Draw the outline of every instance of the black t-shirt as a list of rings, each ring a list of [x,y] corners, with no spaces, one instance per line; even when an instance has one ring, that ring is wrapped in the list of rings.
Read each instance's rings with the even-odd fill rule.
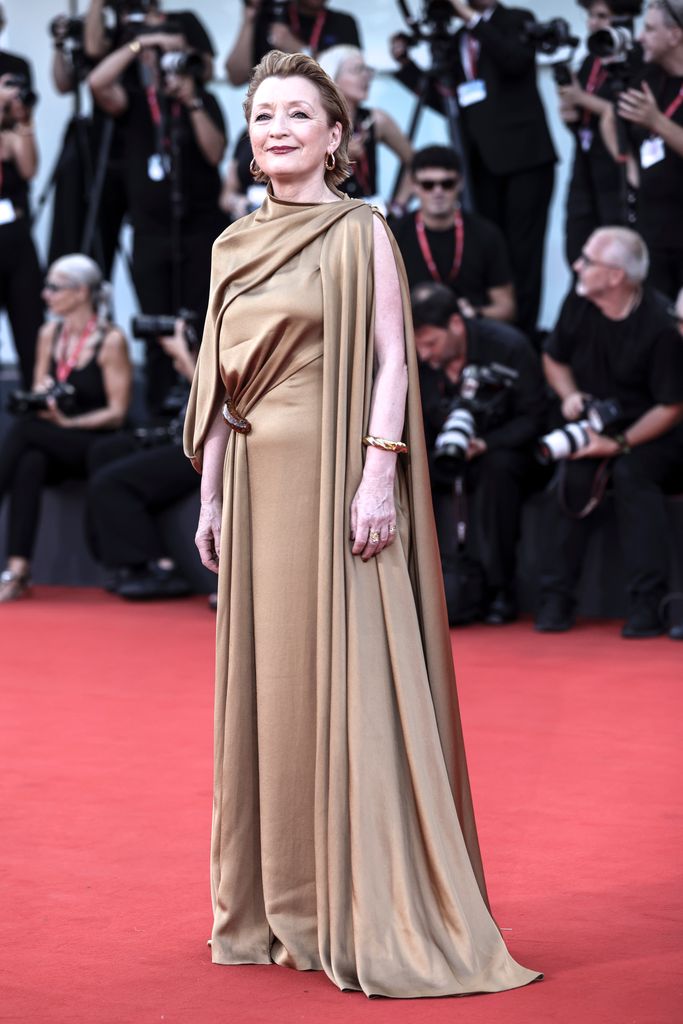
[[[123,117],[125,137],[125,170],[130,216],[135,229],[157,234],[169,234],[171,230],[171,177],[167,172],[161,181],[150,178],[150,160],[155,170],[159,165],[159,155],[166,159],[170,149],[170,129],[160,132],[162,146],[157,145],[157,134],[146,94],[139,89],[128,93],[129,106]],[[197,143],[191,122],[192,116],[184,106],[176,101],[161,102],[162,109],[167,111],[166,126],[173,124],[178,134],[180,183],[183,196],[183,229],[189,234],[211,229],[220,215],[218,206],[221,184],[219,170],[205,159]],[[220,106],[212,94],[202,89],[199,94],[203,101],[207,114],[221,131],[225,132],[225,125]]]
[[[620,172],[618,166],[605,145],[600,131],[598,115],[581,109],[579,121],[568,126],[574,135],[576,145],[570,190],[587,189],[599,197],[603,193],[613,194],[616,202],[619,202],[620,180]],[[604,100],[612,100],[612,89],[607,75],[598,65],[599,73],[593,95]],[[585,89],[593,72],[595,57],[587,56],[576,75],[582,87]]]
[[[638,229],[650,247],[657,248],[683,249],[683,157],[664,144],[664,158],[648,167],[643,166],[641,145],[648,137],[649,133],[641,128],[633,128],[632,133],[637,152],[640,156],[640,186],[638,196]],[[644,72],[643,79],[650,86],[660,110],[664,112],[675,100],[683,88],[683,77],[667,75],[661,67],[650,65]],[[683,102],[670,117],[675,123],[683,128]]]
[[[355,20],[351,15],[338,11],[326,9],[324,21],[315,50],[314,57],[335,45],[350,45],[362,48],[358,26]],[[256,19],[252,61],[255,66],[267,52],[274,49],[267,39],[272,19],[263,8]],[[299,14],[294,18],[291,9],[292,3],[288,12],[288,27],[308,45],[317,20],[317,15]]]
[[[22,176],[13,160],[3,160],[0,165],[0,198],[11,200],[16,212],[29,214],[29,184]]]
[[[667,311],[667,302],[662,295],[645,287],[640,305],[623,321],[613,321],[606,317],[594,303],[571,292],[565,300],[556,327],[546,341],[544,349],[554,360],[570,367],[579,390],[599,399],[616,399],[620,404],[623,414],[622,426],[628,426],[656,404],[668,405],[683,402],[683,342]]]
[[[468,299],[476,309],[488,304],[488,292],[489,288],[510,284],[512,277],[504,239],[498,227],[491,222],[475,214],[463,211],[463,222],[464,232],[462,262],[457,276],[453,281],[449,280],[455,254],[455,232],[453,228],[442,231],[426,230],[426,236],[435,263],[441,278],[458,296]],[[415,225],[415,213],[401,219],[392,227],[404,260],[411,288],[420,283],[433,281],[431,275],[420,248]]]
[[[545,430],[546,391],[539,358],[524,334],[510,325],[487,319],[467,320],[467,365],[485,367],[495,363],[517,372],[518,378],[509,392],[500,421],[480,433],[489,448],[528,448]],[[430,451],[459,389],[442,371],[420,363],[421,394],[426,441]]]

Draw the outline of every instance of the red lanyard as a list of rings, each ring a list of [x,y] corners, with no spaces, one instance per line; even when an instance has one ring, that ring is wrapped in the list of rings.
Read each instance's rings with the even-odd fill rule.
[[[469,70],[473,81],[477,78],[477,67],[479,51],[479,44],[472,34],[468,32],[466,38],[467,50],[470,67]]]
[[[586,84],[585,91],[591,95],[597,92],[604,83],[607,77],[607,73],[604,68],[600,59],[596,57],[593,62],[589,76]],[[589,110],[584,110],[582,119],[585,127],[589,122],[592,115]]]
[[[323,9],[318,14],[314,23],[308,43],[312,56],[316,57],[320,40],[326,19],[327,12]],[[295,3],[291,3],[289,7],[289,16],[290,26],[294,34],[297,38],[301,38],[301,24],[298,11]]]
[[[87,323],[71,355],[66,359],[66,337],[62,343],[62,339],[64,328],[60,333],[60,342],[63,352],[58,356],[56,373],[57,379],[60,383],[66,381],[76,366],[81,353],[85,345],[97,322],[97,318],[94,314]]]
[[[677,95],[664,112],[664,116],[668,118],[672,118],[675,112],[676,112],[683,102],[683,88],[682,86]]]
[[[415,225],[419,244],[423,258],[434,281],[438,283],[444,283],[432,255],[425,229],[422,213],[418,210],[415,220]],[[461,210],[456,210],[454,216],[455,250],[453,264],[448,277],[449,283],[457,278],[461,267],[464,243],[464,225]]]
[[[161,112],[155,87],[151,85],[146,88],[147,99],[151,117],[154,124],[158,127],[161,123]]]

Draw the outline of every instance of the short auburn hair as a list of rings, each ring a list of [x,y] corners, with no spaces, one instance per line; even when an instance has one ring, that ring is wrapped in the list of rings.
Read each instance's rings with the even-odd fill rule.
[[[259,86],[268,78],[278,78],[301,77],[311,82],[318,90],[323,107],[328,117],[330,127],[339,121],[342,129],[340,143],[334,153],[335,167],[331,170],[325,170],[325,180],[328,185],[337,186],[350,177],[352,172],[348,153],[348,147],[352,131],[351,117],[345,99],[335,83],[312,57],[302,53],[289,54],[273,49],[267,53],[253,70],[243,105],[244,114],[249,125],[251,115],[254,95]],[[261,182],[268,182],[269,178],[259,168],[254,180]]]

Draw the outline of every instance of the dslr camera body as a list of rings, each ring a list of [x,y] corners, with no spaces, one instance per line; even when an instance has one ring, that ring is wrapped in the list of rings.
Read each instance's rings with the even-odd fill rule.
[[[28,391],[16,390],[9,393],[7,400],[7,411],[15,415],[31,415],[48,409],[48,399],[54,399],[60,411],[66,415],[74,411],[75,405],[75,387],[66,381],[54,383],[47,391]]]
[[[545,465],[568,458],[578,451],[584,448],[590,443],[589,428],[596,433],[609,435],[624,417],[619,402],[615,399],[601,399],[589,398],[584,405],[583,418],[575,422],[571,422],[543,436],[537,443],[536,454],[539,461]]]
[[[470,441],[476,436],[502,423],[505,419],[511,395],[519,376],[516,370],[498,363],[486,365],[469,365],[464,368],[459,383],[459,392],[452,403],[445,421],[434,443],[433,458],[440,468],[456,476],[461,472]]]

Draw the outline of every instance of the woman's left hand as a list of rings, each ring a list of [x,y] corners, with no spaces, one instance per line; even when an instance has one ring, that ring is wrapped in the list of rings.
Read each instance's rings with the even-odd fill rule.
[[[350,515],[350,526],[353,555],[360,555],[363,561],[367,561],[393,542],[396,535],[396,513],[393,492],[393,482],[384,479],[364,476],[351,504]]]
[[[39,418],[55,424],[61,427],[69,427],[71,424],[69,418],[64,415],[59,408],[56,401],[53,397],[46,398],[46,409],[37,414]]]

